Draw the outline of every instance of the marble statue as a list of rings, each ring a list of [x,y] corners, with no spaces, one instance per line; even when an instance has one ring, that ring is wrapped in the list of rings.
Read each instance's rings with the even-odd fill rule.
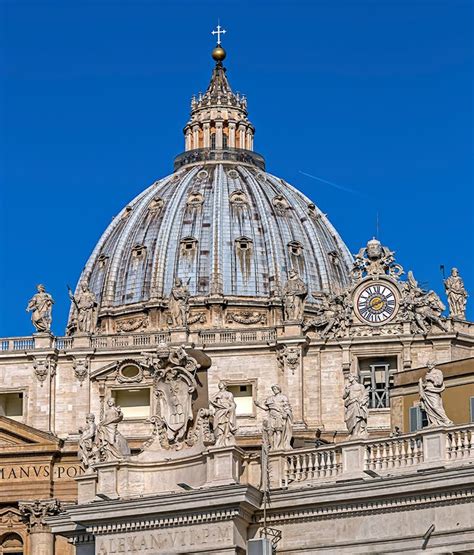
[[[429,426],[446,426],[454,424],[446,414],[443,404],[441,395],[445,388],[442,370],[437,369],[434,362],[430,361],[427,364],[428,370],[424,378],[420,378],[419,383],[419,390],[421,405],[427,416]]]
[[[87,333],[89,334],[94,332],[96,328],[97,318],[97,301],[94,293],[89,288],[87,284],[83,283],[78,294],[74,296],[72,292],[69,288],[69,296],[74,304],[75,310],[75,319],[77,326],[77,331],[81,333]]]
[[[176,367],[171,367],[166,371],[159,375],[155,383],[155,393],[159,399],[160,411],[159,413],[165,427],[168,442],[177,444],[185,440],[188,429],[188,423],[193,420],[192,407],[192,395],[196,388],[195,380],[184,368]]]
[[[97,427],[94,414],[88,414],[86,417],[86,424],[84,428],[79,429],[80,437],[78,444],[79,450],[79,454],[82,464],[85,469],[89,468],[94,460],[97,453],[96,437]]]
[[[412,271],[409,270],[407,280],[403,285],[401,305],[404,318],[412,322],[412,329],[413,333],[421,332],[425,335],[429,333],[433,324],[435,324],[444,331],[449,331],[441,316],[445,308],[438,295],[432,290],[426,291],[419,287],[417,280],[415,279]]]
[[[457,268],[452,268],[451,274],[444,282],[445,289],[448,301],[450,312],[449,317],[464,320],[466,317],[465,313],[468,295],[462,279],[459,275]]]
[[[54,300],[50,294],[46,293],[44,285],[40,284],[37,287],[37,292],[30,300],[26,309],[27,312],[32,312],[31,319],[34,326],[37,332],[50,332],[50,330],[52,319],[52,305],[54,304]]]
[[[350,374],[344,390],[343,397],[345,413],[344,418],[349,434],[350,439],[363,438],[368,437],[367,428],[369,397],[369,392],[364,385],[359,382],[359,377]]]
[[[307,287],[295,269],[291,269],[289,272],[289,277],[283,289],[283,295],[284,317],[285,321],[297,321],[303,319],[305,300],[307,296]]]
[[[174,286],[172,289],[169,301],[169,309],[173,328],[186,327],[189,313],[189,293],[188,286],[182,282],[182,278],[175,278]]]
[[[235,434],[237,430],[236,415],[236,405],[233,394],[227,388],[225,382],[220,381],[218,385],[219,391],[211,398],[210,403],[213,413],[213,428],[216,441],[215,443],[216,447],[221,447],[235,445]]]
[[[119,459],[130,456],[130,449],[127,441],[123,435],[118,431],[118,425],[123,419],[123,414],[120,407],[116,406],[113,398],[109,398],[106,404],[103,417],[97,428],[96,439],[102,458],[106,460]]]
[[[353,318],[353,305],[350,296],[350,291],[347,290],[340,293],[332,293],[320,292],[312,294],[319,302],[316,311],[316,315],[304,324],[303,331],[313,328],[318,332],[323,339],[330,337],[338,337],[343,335],[348,331],[352,324]]]
[[[269,417],[265,425],[268,429],[270,441],[271,450],[287,450],[291,449],[291,444],[293,424],[293,418],[292,409],[288,397],[281,392],[281,388],[276,384],[271,387],[273,395],[269,396],[263,403],[254,400],[255,405],[261,409],[269,412]]]

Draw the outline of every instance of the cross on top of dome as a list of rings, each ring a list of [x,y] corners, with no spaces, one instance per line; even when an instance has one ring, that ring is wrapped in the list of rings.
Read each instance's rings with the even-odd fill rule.
[[[220,26],[219,21],[217,27],[217,28],[210,33],[213,35],[217,35],[217,44],[218,46],[221,44],[221,40],[220,36],[221,34],[225,34],[227,31]]]

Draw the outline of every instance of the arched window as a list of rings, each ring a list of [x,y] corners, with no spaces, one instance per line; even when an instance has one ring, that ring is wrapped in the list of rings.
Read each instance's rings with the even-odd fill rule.
[[[0,539],[0,555],[24,555],[23,542],[21,536],[15,533],[8,533]]]

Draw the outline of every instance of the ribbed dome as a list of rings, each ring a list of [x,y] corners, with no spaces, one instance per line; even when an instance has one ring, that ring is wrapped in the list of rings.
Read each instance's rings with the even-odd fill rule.
[[[296,268],[312,293],[322,290],[335,290],[348,284],[351,254],[324,214],[302,194],[289,184],[251,164],[220,162],[187,165],[169,176],[156,182],[136,198],[114,218],[94,250],[82,274],[80,283],[87,282],[97,297],[99,308],[127,305],[168,298],[176,276],[188,283],[191,296],[217,295],[258,298],[276,296],[286,281],[290,267]]]

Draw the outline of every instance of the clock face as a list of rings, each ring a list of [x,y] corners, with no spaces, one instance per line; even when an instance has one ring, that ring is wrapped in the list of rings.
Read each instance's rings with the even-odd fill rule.
[[[377,282],[365,285],[360,291],[357,297],[356,304],[358,314],[362,320],[370,324],[381,324],[391,319],[394,315],[397,308],[397,295],[393,289],[384,283]]]

